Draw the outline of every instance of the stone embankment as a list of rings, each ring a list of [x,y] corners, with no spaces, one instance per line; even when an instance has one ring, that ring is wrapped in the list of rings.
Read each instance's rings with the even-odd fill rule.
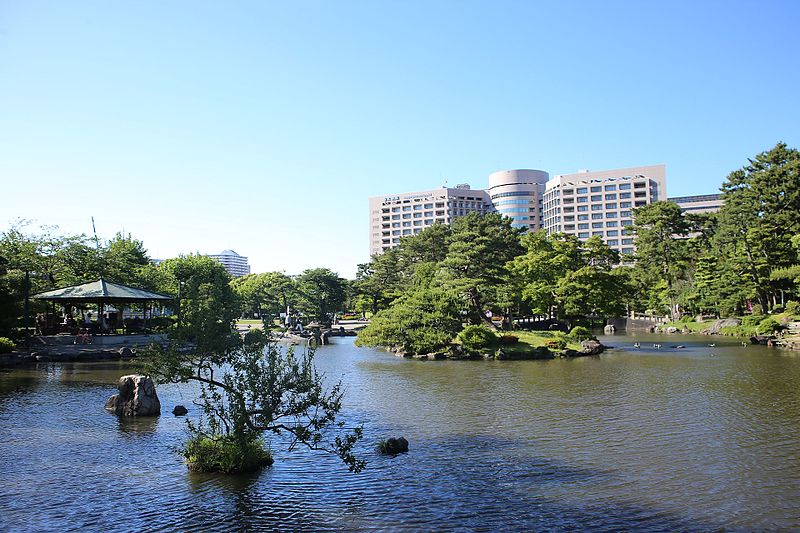
[[[0,355],[0,367],[10,367],[32,365],[39,363],[58,362],[85,362],[119,360],[128,360],[136,357],[136,350],[127,347],[117,348],[98,348],[70,347],[64,346],[57,350],[23,351],[17,351],[7,354]]]
[[[590,339],[581,342],[581,350],[566,349],[562,351],[551,350],[545,346],[533,347],[527,351],[512,350],[499,348],[495,351],[482,353],[466,353],[460,345],[452,345],[448,349],[437,352],[418,354],[407,353],[395,347],[388,348],[389,352],[399,357],[410,358],[422,360],[519,360],[535,360],[578,357],[599,355],[607,348],[595,339]]]

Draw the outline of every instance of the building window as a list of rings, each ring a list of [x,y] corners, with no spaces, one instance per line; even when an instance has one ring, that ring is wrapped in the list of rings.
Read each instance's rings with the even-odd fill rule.
[[[620,184],[619,186],[619,190],[630,190],[631,188],[631,184],[629,183],[625,184]]]
[[[588,197],[578,197],[577,200],[578,203],[588,203]]]
[[[617,186],[612,184],[610,185],[606,185],[605,187],[605,191],[613,191],[617,190]]]
[[[577,194],[587,194],[588,191],[586,187],[581,187],[583,188],[577,188]]]
[[[606,218],[617,218],[617,213],[615,212],[607,212],[606,214]]]
[[[612,237],[612,236],[614,237],[618,236],[619,233],[618,230],[610,230],[608,231],[607,232],[607,236]]]
[[[630,203],[632,202],[620,202],[619,204],[620,208],[630,208],[632,204]]]
[[[589,220],[589,215],[587,214],[579,214],[577,218],[579,220],[577,221]]]
[[[592,228],[594,229],[603,228],[603,222],[593,222],[592,224]]]
[[[620,242],[616,239],[610,239],[612,240],[608,240],[607,243],[610,246],[617,246],[619,243]]]
[[[627,192],[629,193],[620,193],[619,196],[620,199],[626,199],[631,198],[631,193]]]
[[[587,223],[582,223],[578,224],[578,229],[581,230],[585,229],[589,229],[589,224]]]
[[[589,237],[589,232],[580,232],[579,234],[578,232],[578,237],[583,239]]]
[[[607,221],[606,223],[606,227],[616,227],[618,226],[618,222],[616,221]]]
[[[593,186],[592,185],[591,190],[592,193],[597,192],[601,192],[602,188],[599,186]]]
[[[617,197],[616,194],[606,194],[605,196],[605,200],[609,201],[610,200],[616,200]]]
[[[625,245],[632,245],[633,243],[633,239],[629,238],[626,238],[622,239],[622,244]]]
[[[592,195],[591,197],[591,201],[594,202],[598,202],[602,200],[602,195]]]
[[[588,206],[586,205],[582,205],[577,207],[579,212],[584,212],[589,210]]]

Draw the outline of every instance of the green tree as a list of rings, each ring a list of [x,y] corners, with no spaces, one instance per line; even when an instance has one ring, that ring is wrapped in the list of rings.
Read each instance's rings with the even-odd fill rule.
[[[722,187],[724,204],[719,214],[720,224],[719,237],[728,257],[739,259],[758,303],[765,312],[771,308],[771,300],[778,286],[770,282],[771,270],[789,267],[796,261],[797,254],[791,245],[791,237],[800,232],[800,152],[790,148],[784,143],[779,143],[772,149],[759,154],[741,169],[730,173]]]
[[[635,253],[636,268],[643,270],[652,280],[661,280],[666,284],[670,310],[670,314],[675,318],[676,310],[676,282],[684,276],[692,258],[692,248],[688,239],[693,229],[680,207],[673,202],[661,201],[634,209],[632,230],[635,235],[636,255]]]
[[[254,330],[243,341],[232,326],[240,311],[238,300],[231,287],[228,274],[220,264],[206,257],[190,256],[167,261],[164,267],[171,272],[176,283],[183,281],[185,318],[173,336],[170,348],[152,348],[145,367],[147,373],[162,382],[184,383],[192,381],[201,384],[199,404],[204,415],[198,425],[190,425],[190,439],[183,452],[191,468],[231,472],[259,468],[270,461],[260,439],[267,434],[289,437],[289,449],[300,445],[337,454],[355,472],[365,465],[353,453],[353,448],[362,435],[359,426],[348,433],[342,432],[343,423],[338,420],[342,399],[341,384],[327,391],[313,365],[313,351],[299,357],[292,351],[279,348],[262,331]]]
[[[241,299],[247,311],[260,317],[274,317],[285,311],[295,298],[294,286],[291,278],[281,272],[265,272],[267,273],[252,274],[232,279],[231,284],[234,290]]]
[[[354,286],[363,305],[362,309],[367,310],[373,314],[388,307],[390,303],[396,299],[402,291],[399,255],[398,249],[393,248],[373,257],[369,263],[359,264]]]
[[[485,314],[485,309],[498,302],[498,288],[509,283],[507,263],[522,252],[520,237],[522,230],[512,227],[511,220],[497,213],[484,214],[471,213],[465,216],[457,218],[453,223],[446,257],[440,264],[439,279],[443,286],[460,294],[469,305],[471,321],[476,324],[483,322],[492,329],[497,328]]]
[[[457,294],[438,288],[411,290],[397,300],[387,309],[379,311],[372,319],[370,324],[356,338],[356,346],[379,346],[392,347],[410,354],[421,354],[435,352],[447,347],[461,329],[462,321],[460,299]]]
[[[560,300],[556,291],[559,281],[569,273],[579,269],[585,264],[580,242],[575,236],[562,234],[547,235],[545,230],[524,234],[521,241],[524,253],[513,259],[508,266],[511,272],[511,277],[524,301],[529,304],[533,313],[553,317],[558,317]]]
[[[346,298],[347,282],[326,267],[306,270],[293,281],[298,297],[299,306],[305,313],[313,316],[323,322],[328,322],[332,314],[341,310]]]

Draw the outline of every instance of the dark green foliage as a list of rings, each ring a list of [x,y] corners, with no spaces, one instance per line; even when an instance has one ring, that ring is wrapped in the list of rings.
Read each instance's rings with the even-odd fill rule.
[[[241,443],[228,436],[207,437],[198,434],[193,436],[186,442],[181,451],[190,470],[200,472],[216,472],[228,474],[245,473],[259,470],[273,464],[273,458],[260,439],[253,439]]]
[[[297,307],[306,314],[313,317],[317,320],[324,323],[330,322],[333,314],[342,310],[346,298],[347,288],[347,281],[325,267],[306,270],[294,280],[294,288],[297,294]]]
[[[14,342],[9,339],[5,337],[0,337],[0,354],[12,352],[15,348]]]
[[[786,312],[793,316],[797,317],[800,316],[800,301],[795,300],[787,303],[786,308]]]
[[[768,317],[760,321],[755,331],[760,335],[766,335],[771,334],[783,328],[783,327],[774,317]]]
[[[457,338],[464,350],[470,353],[480,353],[496,345],[498,341],[497,335],[490,329],[483,325],[469,325],[458,334]]]
[[[573,338],[579,341],[586,340],[592,338],[591,332],[586,328],[582,326],[576,326],[570,331],[569,335]]]
[[[759,314],[753,314],[751,315],[747,315],[742,318],[742,325],[746,327],[755,327],[760,323],[767,318],[767,315]]]
[[[356,346],[384,346],[396,348],[408,354],[421,354],[435,352],[448,346],[461,328],[460,302],[457,295],[441,289],[421,289],[411,291],[394,302],[391,307],[376,314],[369,325],[358,335]]]

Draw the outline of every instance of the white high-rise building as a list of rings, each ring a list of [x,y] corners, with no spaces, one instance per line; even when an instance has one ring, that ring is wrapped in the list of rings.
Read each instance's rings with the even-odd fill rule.
[[[217,254],[210,254],[207,256],[221,263],[232,277],[240,277],[250,273],[250,268],[247,257],[241,256],[232,250],[225,250]]]
[[[488,193],[483,190],[472,190],[468,184],[461,184],[453,188],[442,187],[438,189],[373,197],[369,198],[370,224],[370,255],[378,254],[387,249],[398,245],[402,237],[418,234],[425,228],[437,223],[450,224],[454,219],[472,212],[483,214],[494,210]]]
[[[549,234],[563,232],[585,240],[597,234],[612,248],[624,254],[633,253],[633,236],[626,227],[633,224],[632,209],[661,200],[666,200],[666,172],[664,164],[590,172],[586,170],[572,174],[558,175],[549,180],[549,173],[541,170],[519,169],[498,171],[489,175],[489,191],[470,189],[468,185],[370,198],[370,254],[374,255],[399,244],[402,237],[416,234],[436,223],[450,223],[456,218],[471,212],[485,213],[496,211],[510,218],[513,226],[530,231],[545,229]],[[711,200],[710,196],[673,199],[686,209],[708,208],[701,200]]]
[[[535,231],[544,227],[542,205],[545,186],[549,179],[549,173],[539,170],[519,169],[493,172],[489,177],[489,187],[488,191],[493,205],[496,211],[512,219],[512,225],[530,231]]]
[[[624,254],[634,253],[633,236],[626,228],[632,224],[632,209],[661,200],[667,200],[665,165],[655,165],[600,171],[581,171],[577,173],[556,176],[546,184],[544,196],[544,226],[548,233],[565,233],[574,235],[583,241],[594,235],[600,236],[612,248]]]

